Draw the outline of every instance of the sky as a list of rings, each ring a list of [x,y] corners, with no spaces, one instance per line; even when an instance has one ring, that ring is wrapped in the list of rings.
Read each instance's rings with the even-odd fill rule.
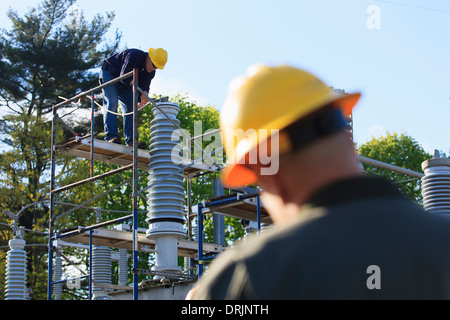
[[[165,95],[184,94],[201,105],[212,105],[220,111],[232,79],[243,74],[250,65],[257,64],[278,65],[287,64],[305,69],[315,74],[329,85],[347,92],[362,92],[362,97],[353,114],[355,143],[362,144],[387,132],[410,135],[428,152],[433,154],[435,149],[450,154],[450,43],[448,35],[450,28],[450,0],[318,0],[314,1],[306,0],[166,0],[162,1],[142,0],[117,1],[113,0],[78,0],[76,4],[89,21],[97,14],[114,11],[116,16],[108,37],[112,38],[116,28],[122,33],[122,47],[143,49],[162,47],[168,51],[169,59],[164,70],[159,70],[151,85],[151,93]],[[11,28],[6,13],[9,7],[22,15],[41,2],[36,0],[0,0],[0,28]]]

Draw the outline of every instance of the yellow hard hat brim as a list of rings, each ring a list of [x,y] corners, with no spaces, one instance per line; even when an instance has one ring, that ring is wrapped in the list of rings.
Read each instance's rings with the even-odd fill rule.
[[[227,188],[239,188],[244,186],[253,184],[257,182],[257,177],[255,173],[243,164],[235,164],[227,166],[222,170],[221,175],[221,181],[223,186]]]
[[[336,98],[333,102],[333,104],[334,104],[341,108],[343,115],[347,117],[351,115],[354,107],[357,103],[361,97],[361,93],[355,93],[351,94],[347,94]]]
[[[224,187],[229,188],[237,188],[257,183],[257,175],[245,165],[241,164],[241,159],[247,155],[245,154],[236,159],[236,163],[227,165],[221,172],[221,182]],[[343,115],[346,117],[350,116],[354,107],[360,99],[361,95],[360,93],[354,93],[352,94],[338,95],[328,102],[333,104],[342,110]],[[283,135],[283,139],[280,139],[280,154],[290,149],[283,145],[283,141],[286,135]],[[258,146],[255,145],[250,145],[247,154],[254,148]],[[288,140],[285,144],[289,144]]]

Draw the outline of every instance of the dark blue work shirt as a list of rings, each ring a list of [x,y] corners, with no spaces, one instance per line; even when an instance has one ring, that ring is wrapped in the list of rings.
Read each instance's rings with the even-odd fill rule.
[[[115,77],[121,76],[131,71],[135,68],[139,69],[138,70],[138,85],[141,90],[149,92],[150,90],[150,84],[155,75],[155,71],[148,73],[146,70],[146,59],[149,53],[138,49],[127,49],[110,57],[106,59],[104,64],[109,72]],[[125,86],[131,88],[132,76],[122,80],[120,83]]]

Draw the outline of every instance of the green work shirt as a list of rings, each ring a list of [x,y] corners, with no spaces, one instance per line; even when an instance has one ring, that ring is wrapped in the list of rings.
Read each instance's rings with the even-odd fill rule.
[[[193,299],[250,299],[254,300],[297,299],[450,299],[450,220],[447,216],[427,212],[407,199],[389,181],[366,177],[359,177],[338,182],[317,191],[301,209],[297,221],[256,237],[237,247],[228,249],[215,259],[199,282],[199,287]]]

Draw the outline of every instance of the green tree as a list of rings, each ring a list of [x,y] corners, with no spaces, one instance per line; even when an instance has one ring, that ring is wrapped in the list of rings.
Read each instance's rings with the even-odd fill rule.
[[[69,11],[75,0],[46,0],[21,17],[12,8],[7,12],[12,24],[11,30],[2,30],[0,37],[0,103],[3,118],[0,122],[1,143],[3,151],[0,155],[0,209],[16,213],[28,205],[48,199],[49,185],[50,123],[47,116],[52,110],[52,105],[61,101],[59,96],[68,97],[95,85],[98,77],[93,69],[99,66],[103,58],[116,50],[120,40],[120,34],[116,32],[115,40],[107,41],[106,35],[114,18],[114,12],[95,16],[90,22],[86,21],[82,12]],[[46,285],[40,283],[46,270],[46,247],[32,247],[29,257],[29,286],[33,288],[32,299],[45,299]],[[48,203],[41,202],[24,210],[20,216],[20,225],[29,229],[44,230],[48,215]],[[74,168],[73,159],[62,158],[58,161],[59,177],[67,176],[68,169]],[[33,244],[43,244],[43,238],[27,233],[26,242]],[[7,239],[1,238],[1,245],[7,245]],[[9,222],[3,215],[0,221]]]
[[[359,155],[386,163],[394,165],[422,173],[421,163],[424,161],[433,157],[423,149],[415,139],[405,134],[392,133],[387,132],[386,135],[379,138],[373,138],[368,142],[358,147],[358,151]],[[402,192],[412,200],[418,203],[422,202],[421,187],[421,183],[420,179],[414,178],[395,172],[388,170],[366,165],[364,163],[364,168],[369,175],[382,176],[394,182]]]

